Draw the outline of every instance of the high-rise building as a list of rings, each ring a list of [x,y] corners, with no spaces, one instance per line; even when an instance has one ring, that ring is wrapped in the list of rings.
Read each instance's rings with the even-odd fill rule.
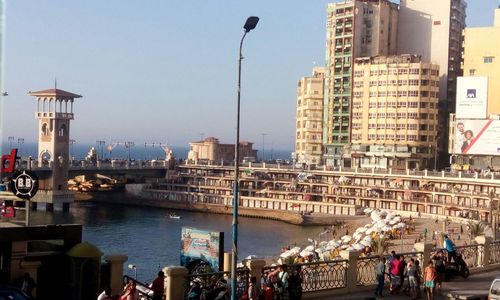
[[[296,158],[299,163],[314,164],[320,164],[322,157],[322,141],[323,119],[323,112],[324,68],[319,67],[313,69],[313,73],[311,77],[304,77],[299,80],[297,90],[297,104],[296,127],[296,135],[295,152]]]
[[[355,58],[382,55],[391,55],[397,52],[397,29],[399,6],[387,0],[347,0],[340,2],[327,4],[327,36],[324,102],[323,141],[324,150],[323,155],[324,163],[331,166],[341,165],[343,149],[350,141],[352,86],[352,76],[353,62]]]
[[[413,53],[422,56],[423,61],[431,62],[440,65],[439,103],[440,107],[439,141],[441,157],[441,162],[447,162],[448,123],[449,114],[455,112],[456,82],[457,76],[462,76],[462,72],[460,67],[463,36],[462,32],[465,26],[466,6],[465,0],[441,0],[437,1],[423,0],[401,0],[398,30],[398,53]]]
[[[463,68],[464,76],[483,76],[488,77],[488,98],[487,115],[489,116],[493,114],[500,115],[500,82],[500,7],[495,12],[494,26],[490,27],[466,28],[464,32],[464,45]]]
[[[396,56],[386,56],[359,58],[355,60],[354,64],[351,147],[346,147],[345,157],[351,157],[353,167],[368,167],[401,169],[412,168],[434,168],[438,117],[439,66],[424,61],[417,55],[398,55]]]

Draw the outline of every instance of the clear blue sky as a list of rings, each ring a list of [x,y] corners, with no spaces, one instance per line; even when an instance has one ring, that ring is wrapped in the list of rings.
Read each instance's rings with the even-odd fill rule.
[[[64,0],[7,0],[5,63],[5,88],[10,95],[4,99],[4,140],[8,136],[23,137],[27,141],[36,141],[38,125],[34,118],[35,102],[26,92],[53,87],[56,76],[59,88],[84,95],[76,103],[71,135],[79,143],[93,143],[97,140],[148,142],[168,142],[173,145],[186,146],[188,142],[199,139],[201,134],[219,137],[222,142],[234,143],[237,69],[237,53],[243,25],[248,16],[255,15],[261,18],[257,28],[248,35],[244,46],[241,139],[254,141],[261,149],[262,133],[266,133],[266,148],[272,145],[276,149],[292,149],[294,144],[296,84],[300,77],[309,75],[314,64],[323,66],[325,53],[325,21],[327,0],[261,0],[245,1],[223,0],[214,1],[161,0],[139,1],[105,0],[68,1]],[[471,26],[488,26],[492,24],[493,10],[500,2],[496,0],[469,0],[467,24]]]

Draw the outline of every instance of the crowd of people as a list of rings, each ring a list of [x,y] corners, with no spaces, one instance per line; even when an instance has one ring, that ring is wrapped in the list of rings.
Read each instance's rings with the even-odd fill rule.
[[[402,292],[407,295],[411,299],[422,299],[424,292],[428,300],[433,300],[436,288],[441,289],[447,271],[446,266],[453,263],[458,271],[465,271],[466,267],[457,252],[454,244],[446,234],[442,250],[437,250],[422,270],[419,260],[414,258],[406,259],[403,255],[399,255],[394,250],[387,258],[381,257],[375,267],[375,272],[377,281],[377,285],[374,293],[376,296],[383,297],[385,282],[389,282],[389,294],[398,294]]]

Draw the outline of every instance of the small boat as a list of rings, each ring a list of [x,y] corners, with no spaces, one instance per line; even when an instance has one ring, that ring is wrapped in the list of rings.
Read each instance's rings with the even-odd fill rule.
[[[170,215],[169,213],[169,218],[174,219],[180,219],[181,217],[175,214],[171,213]]]

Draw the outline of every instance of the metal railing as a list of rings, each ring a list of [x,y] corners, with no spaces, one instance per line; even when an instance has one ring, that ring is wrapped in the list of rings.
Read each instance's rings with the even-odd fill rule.
[[[490,244],[489,252],[490,250],[489,260],[489,264],[499,264],[500,262],[500,241],[495,241]]]
[[[345,288],[347,283],[346,273],[347,275],[348,261],[346,260],[337,260],[333,261],[327,261],[306,263],[294,264],[285,266],[290,277],[291,272],[298,271],[302,280],[302,292],[309,292],[335,289],[340,288]],[[268,267],[263,267],[262,274],[266,279],[270,272],[274,271],[276,267]]]
[[[358,286],[375,285],[377,282],[375,267],[379,262],[381,257],[385,257],[388,258],[388,255],[379,256],[377,255],[375,256],[359,257],[357,261],[357,280],[356,282]],[[407,252],[405,253],[399,253],[399,255],[404,257],[405,261],[408,261],[413,258],[413,259],[418,260],[422,269],[423,263],[423,252]],[[386,262],[386,272],[389,272],[388,268],[390,267]]]
[[[465,262],[469,268],[477,268],[481,267],[485,264],[481,261],[484,256],[484,248],[482,245],[472,244],[474,245],[459,246],[455,247],[456,249],[457,254],[461,254],[462,258]]]
[[[124,287],[128,282],[133,281],[136,283],[136,288],[139,295],[139,299],[142,300],[152,300],[153,298],[153,292],[146,283],[141,282],[127,275],[123,275],[123,279]]]
[[[208,300],[217,298],[218,295],[224,294],[229,297],[231,287],[230,279],[231,273],[229,270],[224,272],[198,273],[189,275],[185,277],[185,299],[189,300],[193,299]],[[250,278],[250,271],[246,268],[239,268],[237,272],[236,299],[244,299],[243,296],[247,294]],[[226,299],[225,297],[220,299]]]

